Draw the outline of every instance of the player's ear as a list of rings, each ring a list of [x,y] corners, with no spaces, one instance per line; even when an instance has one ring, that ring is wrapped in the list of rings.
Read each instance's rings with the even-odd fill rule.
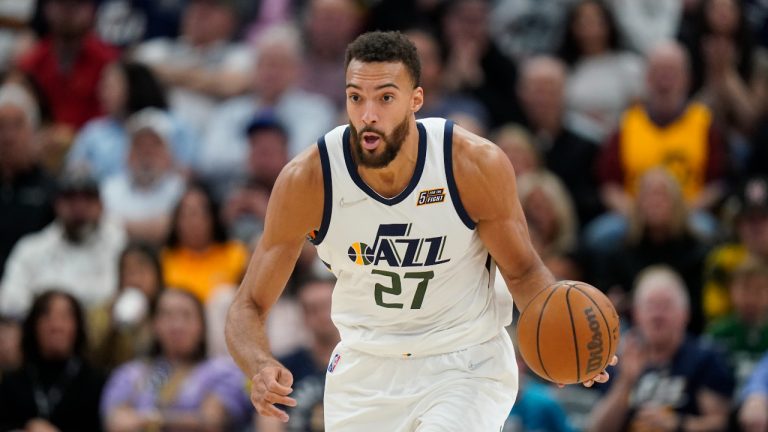
[[[411,111],[415,113],[419,111],[423,105],[424,101],[424,96],[422,87],[416,87],[413,91],[412,95],[411,106]]]

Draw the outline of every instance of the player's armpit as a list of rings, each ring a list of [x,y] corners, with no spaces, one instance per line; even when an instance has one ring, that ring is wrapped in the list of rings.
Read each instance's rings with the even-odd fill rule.
[[[465,209],[475,223],[480,237],[498,265],[520,311],[537,292],[555,281],[535,251],[531,243],[524,214],[517,195],[515,175],[510,161],[498,146],[459,127],[454,127],[453,167],[460,198]]]

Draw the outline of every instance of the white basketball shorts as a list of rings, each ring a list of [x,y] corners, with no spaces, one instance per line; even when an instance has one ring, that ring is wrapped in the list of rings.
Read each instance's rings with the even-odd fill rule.
[[[518,373],[512,341],[504,329],[499,335],[488,341],[459,351],[423,357],[380,357],[354,350],[339,344],[332,355],[327,371],[324,403],[326,432],[495,432],[500,431],[514,403],[518,388]]]

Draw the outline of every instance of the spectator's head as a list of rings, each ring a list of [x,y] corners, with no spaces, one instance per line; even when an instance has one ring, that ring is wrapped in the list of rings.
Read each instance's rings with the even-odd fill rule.
[[[541,168],[541,162],[540,157],[534,146],[532,137],[526,129],[519,125],[512,124],[501,127],[494,135],[492,141],[496,143],[504,152],[512,163],[517,179],[525,174],[537,171]]]
[[[539,246],[541,256],[553,253],[560,254],[571,252],[575,246],[577,229],[577,221],[571,198],[561,181],[552,173],[545,171],[537,171],[521,176],[518,181],[518,194],[522,207],[531,230],[531,236],[536,238],[536,242]]]
[[[236,6],[234,0],[190,0],[183,12],[181,26],[181,34],[185,41],[194,46],[206,47],[218,42],[228,41],[233,36],[237,25]]]
[[[21,341],[21,327],[18,322],[12,319],[0,316],[0,373],[3,371],[13,370],[20,366],[22,362]]]
[[[57,193],[54,205],[57,220],[62,226],[65,236],[70,242],[78,244],[84,242],[97,230],[103,209],[97,181],[86,171],[73,171],[65,171],[58,181]]]
[[[170,140],[172,132],[172,123],[167,113],[156,108],[146,108],[130,117],[127,122],[127,126],[130,142],[127,165],[134,184],[139,187],[150,187],[169,173],[173,166],[173,158],[170,147]]]
[[[259,38],[256,49],[255,78],[254,87],[259,97],[264,100],[266,104],[275,104],[284,92],[296,85],[301,71],[303,48],[302,42],[298,31],[294,26],[286,25],[276,25],[266,30]]]
[[[221,220],[218,206],[208,189],[200,184],[191,184],[182,196],[173,214],[171,225],[171,230],[167,246],[173,248],[184,248],[196,250],[204,250],[211,245],[227,242],[227,236],[226,229]]]
[[[666,169],[660,167],[648,170],[640,179],[636,198],[634,202],[634,209],[630,220],[629,243],[638,243],[644,236],[650,236],[650,240],[664,240],[681,236],[687,231],[688,211],[679,183]]]
[[[635,324],[648,347],[654,350],[674,350],[683,340],[685,334],[690,312],[690,301],[687,289],[680,275],[672,269],[666,266],[652,266],[643,270],[636,279],[633,297],[633,317]]]
[[[116,61],[104,69],[99,85],[99,98],[102,107],[107,114],[115,118],[125,118],[145,108],[152,107],[164,110],[168,108],[163,88],[152,71],[145,65],[138,63],[122,61]]]
[[[517,88],[517,92],[526,116],[533,130],[558,128],[560,127],[564,106],[564,98],[566,78],[566,67],[562,62],[553,57],[539,56],[527,60],[523,65]]]
[[[22,349],[25,363],[34,363],[42,361],[60,361],[75,357],[81,357],[85,354],[87,347],[85,324],[82,307],[72,295],[61,291],[51,290],[45,292],[35,299],[23,325],[22,342]]]
[[[121,253],[118,264],[118,292],[126,288],[135,288],[142,292],[146,297],[152,309],[160,293],[164,288],[162,268],[157,252],[151,246],[141,243],[130,243]]]
[[[160,295],[152,318],[155,344],[151,352],[156,356],[161,356],[170,361],[178,361],[186,363],[196,363],[205,359],[207,346],[204,307],[200,300],[190,292],[178,289],[166,289]]]
[[[433,92],[440,92],[442,85],[443,58],[440,45],[438,39],[432,34],[425,30],[418,29],[414,29],[405,33],[406,35],[416,47],[421,67],[421,85],[429,95]]]
[[[732,273],[729,282],[730,297],[735,312],[742,321],[754,326],[758,326],[768,321],[768,264],[750,257]]]
[[[663,42],[653,48],[648,54],[646,78],[647,82],[647,95],[649,107],[652,113],[663,117],[676,115],[682,107],[686,101],[690,83],[690,64],[688,54],[682,46],[675,42]]]
[[[489,40],[488,23],[491,5],[489,1],[485,0],[449,0],[444,2],[441,24],[445,42],[447,42],[450,49],[462,43],[471,43],[480,49],[484,49]]]
[[[350,123],[350,139],[355,159],[360,165],[370,168],[385,168],[397,155],[410,130],[415,118],[414,114],[420,109],[423,103],[423,91],[420,86],[420,65],[416,48],[406,36],[398,32],[371,32],[360,36],[348,46],[346,54],[346,109]]]
[[[93,24],[95,9],[95,0],[46,0],[44,3],[44,15],[49,27],[52,37],[59,38],[65,40],[76,40],[82,37],[89,32]]]
[[[584,0],[574,5],[569,11],[565,23],[565,30],[559,52],[560,57],[569,65],[575,64],[579,59],[602,54],[619,48],[619,36],[615,19],[606,4],[598,0]]]
[[[274,115],[268,113],[255,116],[249,124],[246,129],[250,149],[248,158],[250,175],[257,183],[271,190],[281,170],[289,162],[288,141],[288,134],[286,129]]]
[[[35,155],[34,137],[35,131],[39,124],[39,113],[36,102],[27,90],[19,84],[8,83],[0,86],[0,172],[14,173],[32,163]]]
[[[355,0],[310,0],[305,19],[305,29],[308,42],[313,54],[332,59],[343,55],[346,45],[351,42],[362,29],[365,13],[359,1]]]
[[[732,37],[743,32],[749,32],[749,27],[742,7],[739,1],[735,0],[702,0],[699,6],[699,16],[701,28],[705,34],[713,34],[721,36]]]
[[[738,194],[739,208],[737,219],[737,225],[738,237],[750,253],[768,261],[768,178],[762,177],[756,177],[748,180],[743,186]]]
[[[302,310],[306,327],[312,332],[315,342],[327,346],[334,346],[340,339],[338,330],[331,319],[331,307],[334,284],[332,281],[324,280],[313,280],[305,283],[298,288],[298,300]]]

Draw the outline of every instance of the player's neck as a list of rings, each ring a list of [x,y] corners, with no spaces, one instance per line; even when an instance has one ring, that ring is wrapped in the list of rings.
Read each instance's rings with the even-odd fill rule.
[[[376,192],[385,197],[394,197],[405,189],[411,180],[417,163],[419,148],[419,133],[415,120],[412,120],[412,124],[400,150],[396,157],[386,167],[380,168],[369,168],[358,164],[358,171],[363,181]]]

